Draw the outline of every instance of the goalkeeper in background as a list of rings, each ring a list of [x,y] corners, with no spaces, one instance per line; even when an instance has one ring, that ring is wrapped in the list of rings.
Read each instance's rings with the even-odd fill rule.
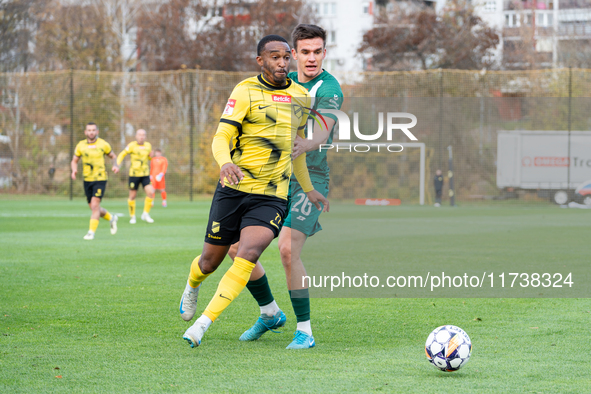
[[[168,162],[166,158],[162,155],[162,151],[159,149],[154,149],[154,156],[151,161],[150,178],[153,186],[156,192],[160,191],[162,199],[162,206],[167,208],[167,196],[165,188],[165,176],[168,166]],[[153,200],[152,203],[153,206]]]
[[[149,214],[155,194],[154,189],[150,181],[150,167],[149,162],[151,158],[152,150],[151,144],[146,141],[146,131],[142,129],[138,129],[136,133],[136,141],[129,143],[123,151],[117,156],[117,165],[121,164],[127,154],[130,154],[131,160],[131,164],[129,174],[129,197],[128,202],[130,217],[130,223],[135,225],[136,221],[135,212],[137,191],[141,183],[146,193],[144,205],[144,210],[140,218],[148,223],[153,223],[154,221]]]

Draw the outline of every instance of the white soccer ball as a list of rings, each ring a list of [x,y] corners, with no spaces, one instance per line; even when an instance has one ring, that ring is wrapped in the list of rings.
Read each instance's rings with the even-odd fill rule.
[[[425,352],[428,360],[437,368],[443,371],[450,372],[458,370],[468,362],[470,358],[472,349],[471,341],[466,332],[457,326],[449,325],[445,325],[437,328],[431,332],[427,339],[425,346]]]

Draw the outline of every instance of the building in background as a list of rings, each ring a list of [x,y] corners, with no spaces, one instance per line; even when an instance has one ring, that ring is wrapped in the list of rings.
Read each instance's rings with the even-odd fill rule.
[[[330,72],[349,71],[358,71],[366,69],[367,65],[364,58],[356,53],[364,34],[374,26],[375,1],[351,0],[315,0],[311,2],[319,20],[319,24],[327,31],[327,59],[324,64],[325,68]]]
[[[497,30],[502,40],[494,54],[496,67],[501,68],[591,67],[591,0],[471,0],[476,13],[486,23]],[[328,45],[329,51],[326,66],[329,71],[358,71],[367,69],[367,62],[359,55],[355,56],[364,33],[374,27],[380,3],[388,13],[399,7],[407,7],[411,4],[421,4],[428,7],[434,7],[437,12],[441,12],[448,0],[424,1],[372,0],[311,0],[321,24],[329,32]]]

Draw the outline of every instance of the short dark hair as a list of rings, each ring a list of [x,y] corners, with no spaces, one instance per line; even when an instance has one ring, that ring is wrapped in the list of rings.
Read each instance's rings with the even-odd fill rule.
[[[91,126],[93,125],[97,127],[97,129],[99,129],[98,125],[96,123],[92,122],[89,122],[85,125],[87,126]]]
[[[301,40],[311,39],[320,37],[323,41],[323,47],[326,42],[326,31],[319,26],[310,24],[300,24],[295,27],[292,33],[292,38],[293,48],[297,50],[297,42]]]
[[[288,41],[282,37],[278,35],[267,35],[260,40],[257,46],[257,56],[261,56],[261,54],[265,49],[266,44],[270,42],[283,42],[289,45]]]
[[[153,151],[162,153],[162,150],[158,148],[157,148]]]

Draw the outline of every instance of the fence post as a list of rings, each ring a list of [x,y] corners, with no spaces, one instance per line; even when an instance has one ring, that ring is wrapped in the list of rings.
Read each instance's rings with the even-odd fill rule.
[[[438,154],[438,160],[439,158],[438,168],[441,169],[442,167],[442,144],[443,122],[443,72],[440,68],[440,78],[439,101],[439,131]]]
[[[567,148],[568,156],[567,179],[567,194],[568,198],[567,202],[571,200],[571,124],[572,104],[571,106],[572,98],[572,65],[569,69],[569,86],[568,109],[568,137]]]
[[[453,156],[452,147],[451,145],[447,147],[449,154],[449,159],[448,168],[449,166],[448,174],[449,188],[450,206],[455,206],[455,191],[454,182],[455,176],[453,166]]]
[[[69,148],[70,154],[70,160],[74,154],[74,130],[73,126],[74,120],[74,86],[73,82],[74,72],[72,68],[70,71],[70,100],[69,104],[70,110],[70,144]],[[70,175],[69,199],[72,200],[73,198],[73,180]]]
[[[193,201],[193,188],[194,154],[194,131],[195,127],[194,110],[194,72],[189,70],[190,80],[190,106],[189,110],[190,124],[190,201]]]

